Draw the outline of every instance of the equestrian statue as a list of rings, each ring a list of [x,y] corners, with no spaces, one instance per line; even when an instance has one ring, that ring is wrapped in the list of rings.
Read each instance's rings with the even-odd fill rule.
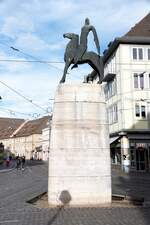
[[[65,65],[65,66],[62,78],[59,83],[64,83],[66,78],[67,71],[71,64],[73,64],[74,65],[70,68],[72,69],[76,67],[80,64],[88,63],[93,69],[92,73],[87,75],[84,82],[86,82],[93,81],[98,75],[100,84],[103,78],[103,63],[102,59],[100,55],[100,47],[98,37],[95,29],[94,26],[90,25],[89,19],[87,18],[86,17],[85,22],[85,23],[81,30],[81,34],[79,39],[79,35],[72,33],[67,33],[63,35],[65,39],[66,38],[70,39],[69,43],[67,44],[64,57]],[[93,32],[94,40],[97,49],[97,53],[90,51],[89,53],[87,50],[88,35],[91,30]]]

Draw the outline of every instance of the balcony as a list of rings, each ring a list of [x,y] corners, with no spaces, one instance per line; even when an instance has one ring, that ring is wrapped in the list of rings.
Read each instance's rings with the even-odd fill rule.
[[[112,73],[108,73],[104,76],[103,81],[104,82],[108,82],[114,80],[114,79],[116,75],[117,74]]]

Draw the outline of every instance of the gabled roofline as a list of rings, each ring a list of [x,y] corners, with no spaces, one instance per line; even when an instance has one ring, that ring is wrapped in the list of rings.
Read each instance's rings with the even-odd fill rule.
[[[110,56],[114,53],[117,48],[118,48],[119,44],[141,44],[145,45],[150,44],[150,37],[144,37],[140,36],[142,37],[138,36],[140,37],[136,36],[137,37],[133,36],[124,36],[120,38],[117,38],[112,42],[107,50],[106,49],[103,57],[103,60],[104,64],[106,63]]]

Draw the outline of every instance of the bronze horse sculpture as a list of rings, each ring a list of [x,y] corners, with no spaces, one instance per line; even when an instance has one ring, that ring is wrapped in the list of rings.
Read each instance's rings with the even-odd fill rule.
[[[72,70],[75,66],[76,68],[78,64],[82,64],[87,63],[93,68],[93,72],[87,76],[87,83],[89,80],[93,81],[94,77],[98,75],[99,79],[99,83],[102,81],[103,77],[103,65],[102,58],[97,54],[93,52],[87,52],[87,51],[81,56],[83,57],[78,57],[78,51],[80,51],[79,40],[79,35],[72,33],[67,33],[63,35],[64,37],[70,39],[69,43],[67,44],[64,57],[65,65],[65,66],[62,78],[60,81],[60,83],[64,83],[66,78],[67,71],[71,64],[75,64],[72,66]]]

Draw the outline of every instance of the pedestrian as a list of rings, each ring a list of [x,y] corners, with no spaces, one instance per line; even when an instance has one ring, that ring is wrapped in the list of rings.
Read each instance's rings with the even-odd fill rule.
[[[25,162],[25,156],[22,156],[21,160],[22,170],[24,170]]]
[[[18,171],[19,167],[21,170],[20,165],[21,167],[21,160],[19,156],[19,154],[16,158],[16,167]]]
[[[6,167],[9,167],[10,161],[9,157],[7,157],[6,160]]]

